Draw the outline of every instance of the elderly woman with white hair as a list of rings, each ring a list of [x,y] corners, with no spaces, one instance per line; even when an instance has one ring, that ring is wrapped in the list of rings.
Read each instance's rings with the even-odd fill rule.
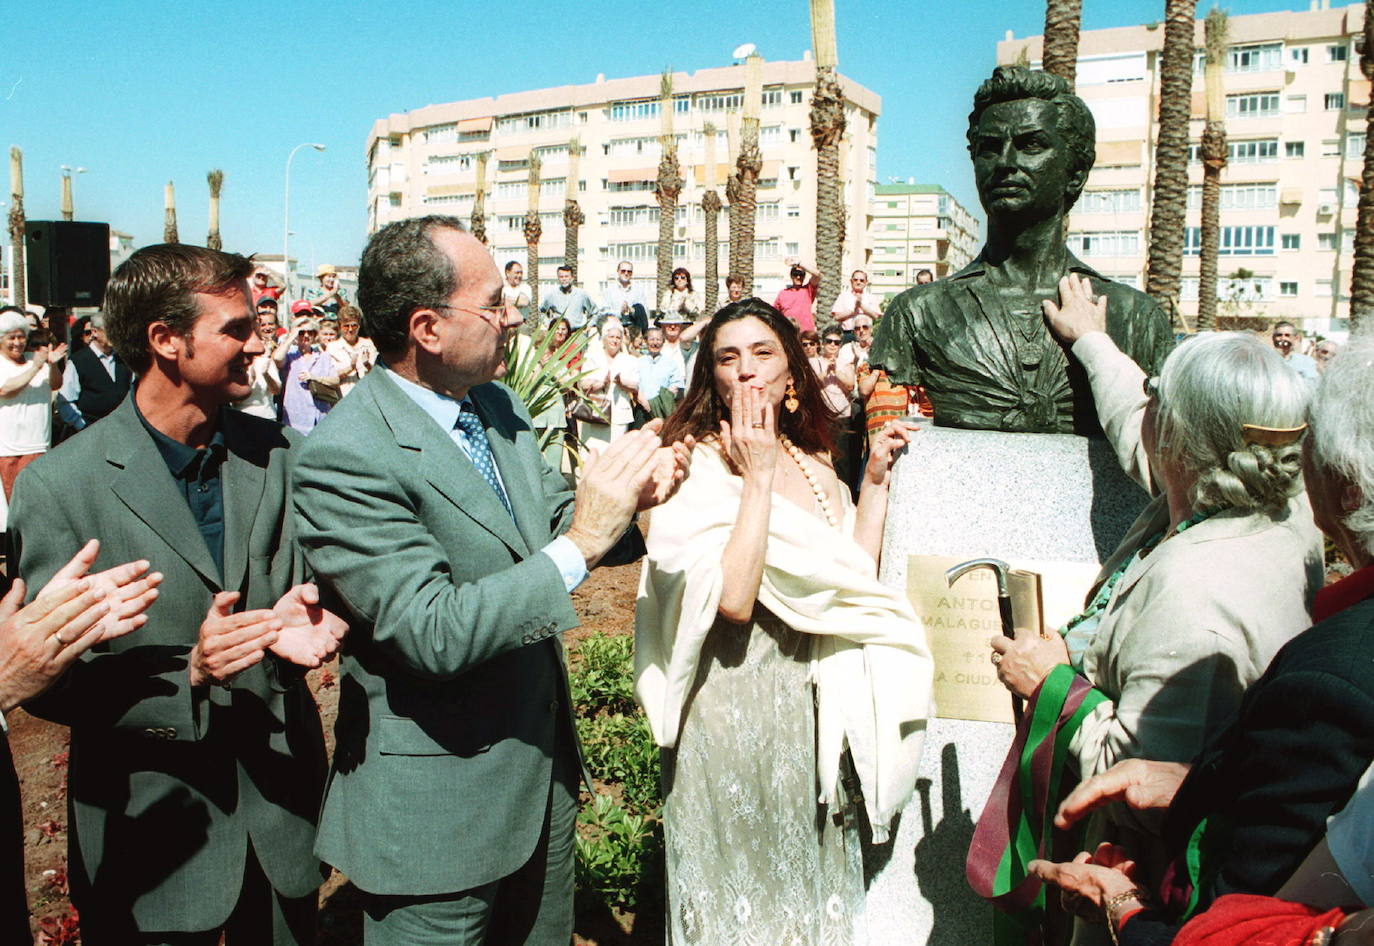
[[[32,326],[25,315],[11,310],[0,314],[0,478],[6,501],[10,499],[16,477],[22,469],[49,448],[51,439],[53,393],[61,387],[63,378],[61,363],[68,349],[65,344],[52,347],[44,345],[31,352],[26,351]]]
[[[1025,716],[1058,721],[1040,744],[1063,747],[1057,758],[1085,779],[1126,758],[1186,761],[1234,714],[1246,687],[1260,676],[1280,647],[1310,624],[1310,604],[1323,579],[1321,542],[1302,489],[1301,446],[1310,389],[1269,346],[1250,335],[1223,333],[1192,338],[1170,354],[1157,378],[1150,378],[1105,334],[1106,300],[1095,300],[1087,280],[1070,274],[1060,284],[1061,305],[1045,304],[1050,324],[1086,370],[1103,429],[1127,472],[1155,496],[1102,568],[1083,610],[1055,635],[1032,629],[990,642],[999,678],[1015,695],[1035,700]],[[1143,877],[1162,869],[1162,850],[1152,824],[1115,810],[1088,829],[1093,841],[1128,841]],[[1080,929],[1074,942],[1092,941]]]
[[[600,443],[603,447],[624,433],[633,419],[633,404],[637,383],[637,358],[625,350],[624,330],[617,317],[607,315],[600,324],[600,346],[593,342],[585,355],[584,374],[579,384],[590,403],[575,413],[584,444]]]

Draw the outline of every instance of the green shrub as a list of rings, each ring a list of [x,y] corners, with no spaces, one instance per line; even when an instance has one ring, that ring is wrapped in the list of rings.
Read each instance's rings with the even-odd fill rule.
[[[661,823],[657,819],[633,812],[608,795],[597,795],[578,815],[576,886],[582,903],[597,903],[623,910],[643,910],[661,899],[663,859]]]
[[[633,690],[633,638],[629,636],[614,636],[596,635],[583,639],[578,646],[574,668],[570,676],[572,700],[579,714],[592,715],[601,710],[613,713],[633,713],[637,711]]]
[[[661,803],[660,782],[660,751],[654,741],[646,719],[639,713],[632,716],[617,714],[578,718],[578,728],[587,764],[592,774],[601,781],[621,785],[626,805],[638,812],[655,812]]]

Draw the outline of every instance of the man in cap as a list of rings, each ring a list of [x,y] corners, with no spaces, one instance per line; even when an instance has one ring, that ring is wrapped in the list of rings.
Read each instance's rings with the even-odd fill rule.
[[[807,267],[796,258],[791,258],[789,262],[790,285],[782,289],[775,299],[774,306],[802,331],[815,331],[815,320],[813,310],[821,277],[819,273]]]

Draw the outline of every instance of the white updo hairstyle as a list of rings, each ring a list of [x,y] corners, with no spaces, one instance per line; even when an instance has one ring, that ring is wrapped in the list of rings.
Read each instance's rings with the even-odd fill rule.
[[[1195,508],[1230,507],[1244,512],[1263,511],[1276,516],[1302,488],[1300,436],[1282,447],[1247,442],[1243,425],[1280,429],[1298,428],[1306,422],[1310,385],[1269,345],[1249,333],[1219,333],[1196,337],[1181,344],[1166,360],[1159,379],[1156,419],[1158,450],[1164,463],[1195,479],[1189,498]]]
[[[30,336],[32,327],[27,317],[20,313],[12,311],[0,313],[0,338],[16,331],[22,331],[26,339]]]

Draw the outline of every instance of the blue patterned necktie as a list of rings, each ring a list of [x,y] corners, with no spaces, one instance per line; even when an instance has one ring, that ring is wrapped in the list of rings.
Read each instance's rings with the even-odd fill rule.
[[[479,473],[493,489],[509,514],[513,515],[513,510],[497,476],[494,462],[485,431],[480,418],[469,403],[463,403],[456,424],[465,434],[469,450],[470,459]]]

